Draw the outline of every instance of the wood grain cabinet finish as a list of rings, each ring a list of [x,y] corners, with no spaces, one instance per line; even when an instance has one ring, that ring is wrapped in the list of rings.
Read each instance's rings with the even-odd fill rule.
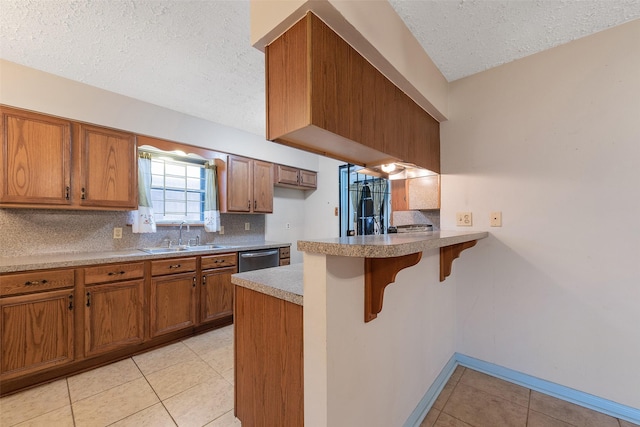
[[[200,307],[200,323],[206,323],[233,315],[233,286],[231,282],[231,275],[237,272],[237,253],[227,254],[209,256],[203,256],[201,260],[202,273],[201,284]]]
[[[151,269],[152,273],[149,305],[150,327],[150,337],[153,338],[176,331],[195,326],[197,321],[196,308],[196,293],[198,281],[196,274],[196,257],[189,258],[176,258],[151,262]]]
[[[0,107],[1,118],[0,129],[2,137],[2,148],[0,152],[0,204],[55,205],[65,206],[71,204],[71,121],[4,107]]]
[[[430,176],[400,180],[391,180],[391,199],[392,211],[417,210],[427,210],[440,209],[440,175],[432,175]]]
[[[363,57],[312,13],[308,14],[265,48],[267,115],[267,139],[359,165],[373,165],[398,160],[413,163],[436,173],[440,173],[440,156],[439,123],[434,119],[376,69]]]
[[[137,208],[137,174],[136,139],[134,134],[71,121],[47,115],[0,106],[1,118],[2,150],[0,150],[0,162],[2,169],[0,176],[0,206],[67,209],[108,210],[131,210]]]
[[[227,199],[226,208],[227,212],[248,213],[273,213],[273,185],[274,179],[273,164],[261,161],[238,156],[229,155],[227,163],[226,198]]]
[[[0,356],[0,379],[5,380],[39,372],[51,368],[71,364],[74,360],[74,311],[76,307],[73,289],[64,289],[4,298],[0,299],[0,337],[1,341]]]
[[[75,286],[74,269],[62,269],[60,270],[44,270],[22,273],[8,274],[0,276],[0,296],[9,296],[58,289],[71,287]]]
[[[303,307],[295,304],[242,287],[236,286],[235,315],[235,413],[243,425],[256,426],[304,426],[303,347]]]
[[[288,166],[280,165],[279,164],[275,166],[275,179],[274,184],[277,186],[300,189],[313,189],[317,188],[317,172],[309,171]]]
[[[84,278],[84,352],[85,358],[95,356],[133,345],[142,343],[144,338],[144,262],[110,264],[83,268]]]
[[[76,126],[78,140],[80,187],[76,197],[80,205],[90,207],[99,207],[129,209],[137,209],[137,164],[135,135],[105,128],[83,124]]]
[[[283,247],[279,248],[279,265],[281,266],[290,265],[290,247]]]

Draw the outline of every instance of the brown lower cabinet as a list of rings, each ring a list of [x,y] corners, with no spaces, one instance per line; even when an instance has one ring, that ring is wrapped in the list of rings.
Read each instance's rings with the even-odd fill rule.
[[[253,426],[294,426],[299,427],[304,425],[303,346],[303,307],[289,302],[236,285],[234,310],[235,346],[235,413],[242,425]]]
[[[237,253],[108,264],[83,267],[0,274],[0,395],[10,393],[121,359],[201,332],[233,323],[233,290],[230,276],[237,271]]]
[[[152,338],[182,329],[194,326],[196,322],[196,293],[197,287],[196,264],[196,257],[151,261],[152,276],[150,294],[150,337]]]
[[[73,300],[73,289],[62,289],[0,299],[0,335],[2,341],[0,363],[0,379],[9,379],[68,364],[74,361],[74,312],[76,306]]]

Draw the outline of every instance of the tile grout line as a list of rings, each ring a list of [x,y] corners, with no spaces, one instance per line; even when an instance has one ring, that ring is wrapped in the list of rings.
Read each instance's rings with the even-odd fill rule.
[[[158,399],[158,400],[175,425],[178,426],[178,424],[171,413],[166,406],[165,406],[163,401],[157,393],[156,391],[150,383],[146,376],[141,370],[137,363],[132,359],[133,361],[136,366],[140,371],[141,372],[143,377],[151,389]],[[140,411],[136,412],[137,413],[142,411],[143,410],[144,410],[148,408],[145,408]],[[132,414],[128,416],[135,415],[133,414]],[[155,402],[154,405],[156,404]]]
[[[68,398],[71,412],[72,418],[73,426],[76,427],[76,423],[74,409],[73,404],[71,400],[71,393],[69,384],[68,379],[68,377],[65,377],[65,383],[67,387]]]

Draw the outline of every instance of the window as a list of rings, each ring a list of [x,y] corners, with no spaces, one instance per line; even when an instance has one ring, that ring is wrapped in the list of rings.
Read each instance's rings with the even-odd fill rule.
[[[154,215],[157,223],[172,223],[184,221],[195,222],[203,222],[205,182],[204,160],[196,160],[153,154],[151,164],[152,181],[151,186],[151,199],[154,211]]]
[[[389,180],[360,173],[361,167],[352,165],[344,165],[339,167],[339,183],[340,193],[339,197],[340,215],[340,236],[379,234],[386,234],[388,229],[391,211],[390,196],[389,192],[390,188]]]

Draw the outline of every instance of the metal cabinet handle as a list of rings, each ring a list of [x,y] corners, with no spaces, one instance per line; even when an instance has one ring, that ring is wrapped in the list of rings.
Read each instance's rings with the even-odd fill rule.
[[[124,275],[125,273],[125,271],[121,271],[117,272],[109,272],[108,274],[109,276],[120,275]]]
[[[167,268],[171,269],[180,268],[181,266],[181,264],[178,264],[174,265],[169,265],[169,267]]]
[[[196,287],[196,276],[193,276],[193,285],[191,286]]]
[[[257,200],[254,200],[254,210],[257,209]]]
[[[70,188],[71,187],[67,186],[65,188],[65,199],[68,200],[69,200],[70,196]]]
[[[89,307],[90,307],[91,303],[91,296],[90,292],[87,292],[86,295],[87,299],[86,306]]]
[[[69,295],[69,304],[68,308],[69,310],[73,310],[73,295],[71,295],[73,294]]]
[[[248,204],[248,208],[250,211],[251,207],[251,202],[249,199]]]
[[[84,199],[82,200],[86,199],[85,189],[83,186],[81,189],[81,199]]]
[[[49,282],[45,279],[44,279],[40,281],[28,281],[23,285],[28,286],[44,285]]]
[[[202,276],[202,285],[205,286],[206,284],[206,276]]]

